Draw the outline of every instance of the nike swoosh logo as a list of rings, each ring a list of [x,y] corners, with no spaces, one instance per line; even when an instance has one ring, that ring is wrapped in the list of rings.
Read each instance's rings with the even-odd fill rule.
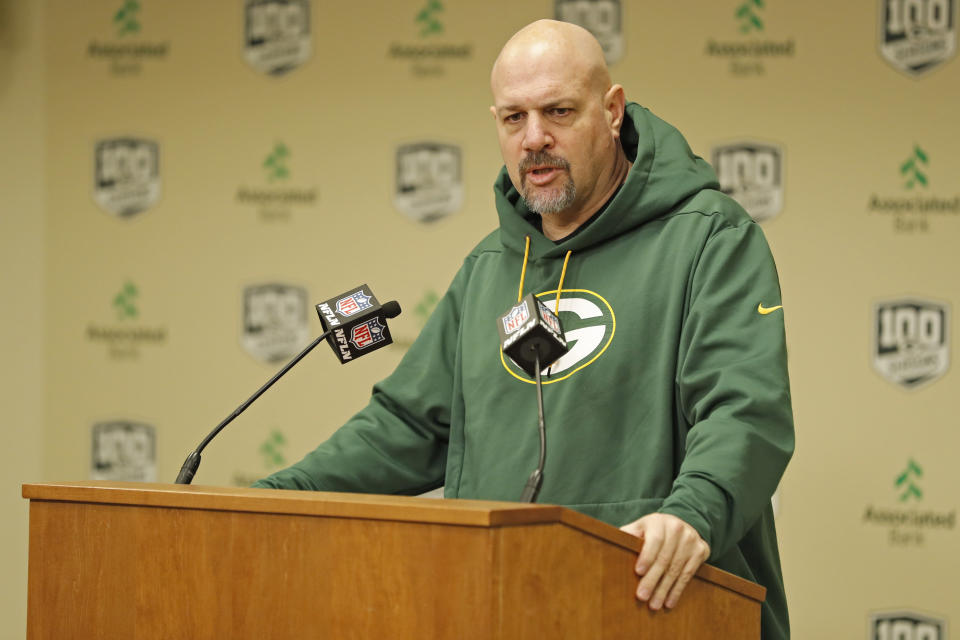
[[[764,307],[761,302],[758,306],[757,311],[762,315],[767,315],[779,309],[782,309],[782,305],[771,307]]]

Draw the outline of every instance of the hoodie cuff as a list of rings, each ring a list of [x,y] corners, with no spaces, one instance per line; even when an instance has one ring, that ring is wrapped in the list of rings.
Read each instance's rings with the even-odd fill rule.
[[[670,496],[658,510],[658,513],[662,513],[675,516],[694,528],[703,540],[707,543],[710,548],[710,559],[716,555],[716,550],[712,538],[712,529],[706,518],[696,510],[683,503],[683,501],[675,498],[675,496]]]

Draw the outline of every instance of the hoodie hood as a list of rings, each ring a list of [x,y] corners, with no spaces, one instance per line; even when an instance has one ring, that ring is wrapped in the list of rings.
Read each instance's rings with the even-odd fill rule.
[[[538,214],[531,213],[512,183],[506,168],[502,168],[494,186],[496,207],[499,215],[501,242],[507,249],[523,254],[526,235],[531,237],[530,259],[560,257],[570,250],[580,251],[620,235],[638,226],[678,211],[687,200],[703,189],[719,189],[716,174],[710,165],[692,152],[686,140],[678,130],[637,103],[627,103],[620,139],[627,157],[633,164],[622,187],[601,215],[582,232],[558,244],[548,239],[529,220]]]

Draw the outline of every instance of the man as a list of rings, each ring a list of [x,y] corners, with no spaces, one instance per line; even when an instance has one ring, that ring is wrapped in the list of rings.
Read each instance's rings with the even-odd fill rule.
[[[654,609],[675,607],[686,584],[705,560],[768,587],[763,613],[763,638],[790,637],[770,500],[794,446],[780,293],[775,268],[761,231],[737,204],[718,192],[713,169],[692,153],[679,132],[638,105],[626,103],[622,87],[611,84],[599,44],[587,31],[570,24],[544,20],[525,27],[506,44],[492,69],[493,112],[505,166],[494,186],[500,227],[473,249],[422,333],[393,374],[376,386],[369,405],[302,461],[255,484],[264,487],[416,494],[444,485],[446,497],[516,500],[537,457],[536,410],[530,378],[498,351],[497,317],[514,303],[515,293],[535,292],[559,309],[572,350],[548,370],[543,399],[548,412],[549,450],[540,501],[565,505],[621,527],[645,540],[636,564],[638,597]]]

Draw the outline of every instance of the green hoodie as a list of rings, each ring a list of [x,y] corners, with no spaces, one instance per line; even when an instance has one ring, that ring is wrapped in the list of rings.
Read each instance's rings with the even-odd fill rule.
[[[303,460],[256,483],[261,487],[415,495],[443,485],[446,498],[517,500],[538,458],[537,407],[532,379],[499,352],[498,317],[516,303],[527,237],[531,238],[522,294],[533,291],[554,309],[565,256],[570,254],[559,299],[559,314],[571,349],[543,379],[548,449],[540,502],[564,505],[618,527],[655,511],[676,515],[694,527],[711,548],[709,563],[768,587],[763,612],[763,638],[789,638],[788,619],[770,500],[793,449],[794,439],[780,291],[775,266],[761,230],[735,202],[718,191],[714,171],[691,151],[679,131],[632,102],[620,134],[632,166],[624,185],[599,216],[581,232],[556,244],[542,235],[503,168],[494,187],[500,226],[472,250],[427,324],[393,374],[375,386],[369,405]]]

